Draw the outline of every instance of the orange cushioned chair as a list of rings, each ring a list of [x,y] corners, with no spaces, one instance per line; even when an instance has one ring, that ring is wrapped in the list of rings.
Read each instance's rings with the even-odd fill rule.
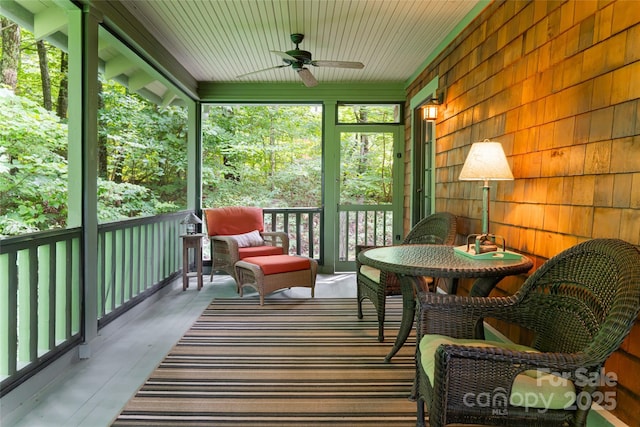
[[[261,207],[234,207],[204,209],[206,224],[211,245],[211,254],[212,264],[211,279],[215,271],[223,271],[232,276],[237,281],[236,273],[234,267],[236,262],[244,258],[271,255],[287,255],[289,250],[289,238],[285,232],[264,232],[263,211]]]

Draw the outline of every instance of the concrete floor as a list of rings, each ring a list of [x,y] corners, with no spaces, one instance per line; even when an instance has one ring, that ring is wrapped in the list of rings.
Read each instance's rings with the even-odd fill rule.
[[[88,350],[91,354],[90,358],[70,363],[35,395],[19,388],[4,397],[0,403],[1,427],[100,427],[109,426],[111,422],[163,358],[214,298],[237,298],[235,281],[226,275],[215,276],[210,284],[206,274],[204,288],[198,292],[195,288],[195,278],[191,279],[190,288],[183,293],[180,279],[122,317],[103,328]],[[318,275],[315,298],[327,298],[356,297],[355,274]],[[285,298],[310,298],[310,288],[293,288],[273,294]],[[255,298],[258,303],[257,293],[247,286],[244,290],[244,298]]]

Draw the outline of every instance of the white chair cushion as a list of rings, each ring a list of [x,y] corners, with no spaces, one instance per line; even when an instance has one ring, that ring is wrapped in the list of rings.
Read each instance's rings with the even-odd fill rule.
[[[237,242],[239,248],[245,247],[258,246],[262,246],[264,243],[264,241],[258,230],[255,230],[250,232],[242,234],[230,236]]]
[[[379,284],[380,282],[380,270],[370,266],[365,265],[361,265],[360,269],[360,273],[374,282]]]
[[[536,370],[527,370],[516,376],[509,399],[510,406],[525,407],[544,409],[563,409],[567,408],[575,403],[576,394],[574,384],[568,380],[552,373]],[[509,350],[528,352],[538,352],[537,350],[529,347],[512,343],[467,339],[456,339],[445,336],[433,334],[424,336],[420,342],[421,364],[432,385],[434,381],[435,359],[435,352],[438,347],[443,344],[463,345],[477,347],[496,347]],[[470,401],[475,401],[472,396]]]

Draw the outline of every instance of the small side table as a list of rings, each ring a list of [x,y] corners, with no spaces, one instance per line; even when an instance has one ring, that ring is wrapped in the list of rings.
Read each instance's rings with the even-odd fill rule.
[[[199,290],[203,287],[202,266],[202,239],[205,234],[184,234],[179,236],[183,241],[183,292],[189,287],[189,277],[197,276],[197,289]],[[195,250],[195,255],[196,272],[189,272],[189,250],[191,247]]]

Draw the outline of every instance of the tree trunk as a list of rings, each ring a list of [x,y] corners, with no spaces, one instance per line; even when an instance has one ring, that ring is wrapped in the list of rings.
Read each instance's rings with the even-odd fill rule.
[[[357,171],[359,175],[363,175],[367,171],[369,167],[368,162],[368,156],[370,148],[370,144],[368,135],[363,132],[360,136],[360,155],[358,160]],[[359,113],[355,112],[357,123],[368,123],[368,112],[366,108],[360,108]]]
[[[0,25],[2,29],[2,57],[0,61],[0,82],[10,86],[14,92],[17,86],[17,76],[20,59],[20,46],[21,36],[20,27],[12,22],[5,18],[0,18]]]
[[[68,103],[68,54],[62,50],[61,53],[60,62],[61,60],[60,68],[61,78],[60,82],[58,95],[57,100],[57,116],[61,119],[67,119]]]
[[[43,105],[46,110],[51,111],[53,108],[52,102],[51,87],[50,75],[48,65],[47,48],[44,41],[40,40],[36,42],[36,43],[40,69],[42,87],[43,99]]]
[[[99,79],[97,84],[98,94],[98,145],[97,149],[98,159],[98,177],[108,180],[108,163],[107,140],[106,126],[102,118],[104,114],[101,114],[105,108],[102,82]]]

